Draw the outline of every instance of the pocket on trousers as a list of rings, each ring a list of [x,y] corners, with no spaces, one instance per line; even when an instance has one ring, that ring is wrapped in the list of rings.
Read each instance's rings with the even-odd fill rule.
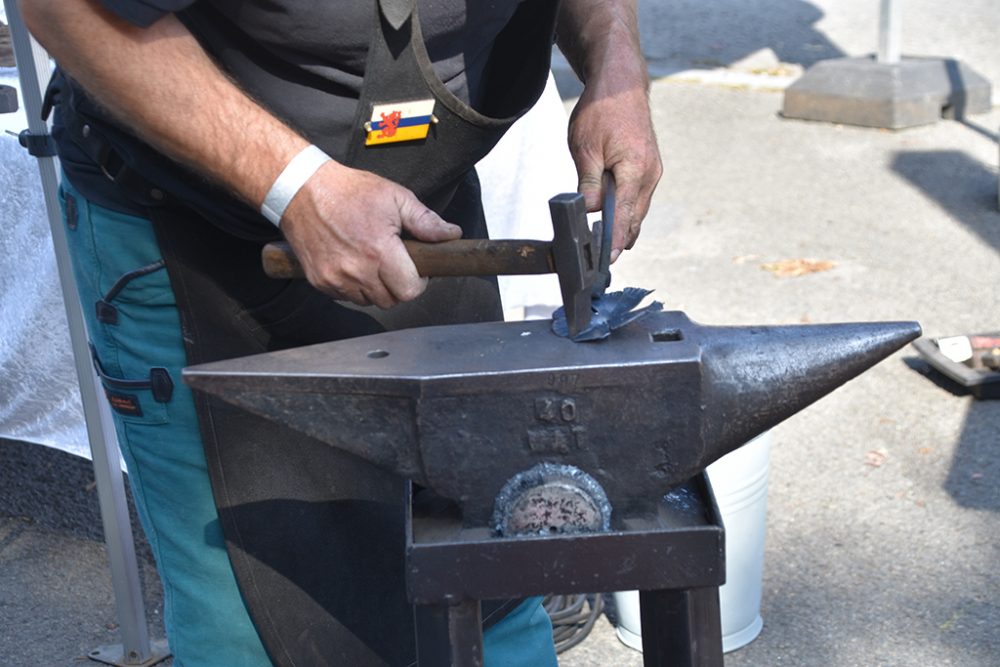
[[[174,384],[169,372],[164,367],[151,367],[146,377],[136,377],[126,378],[113,376],[107,373],[100,361],[93,346],[90,347],[95,369],[98,375],[112,411],[124,421],[146,424],[163,424],[169,421],[168,405],[173,396]]]

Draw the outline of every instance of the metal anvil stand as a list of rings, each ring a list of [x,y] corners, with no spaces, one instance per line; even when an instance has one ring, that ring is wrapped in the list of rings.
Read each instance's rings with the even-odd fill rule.
[[[467,667],[483,665],[480,600],[560,593],[572,594],[639,589],[644,663],[647,667],[715,667],[723,664],[718,588],[725,579],[723,526],[707,476],[703,472],[667,496],[653,515],[624,519],[622,529],[604,533],[586,533],[498,539],[486,528],[463,528],[460,516],[447,511],[410,506],[407,537],[407,582],[409,598],[416,606],[419,665]]]
[[[645,666],[722,666],[718,587],[725,581],[723,527],[704,468],[864,371],[921,334],[915,322],[747,327],[700,326],[679,312],[649,313],[599,343],[578,344],[551,334],[549,322],[487,323],[410,329],[197,366],[184,371],[188,384],[410,479],[411,501],[406,505],[406,584],[409,601],[416,605],[417,651],[421,667],[483,665],[480,600],[639,589]]]

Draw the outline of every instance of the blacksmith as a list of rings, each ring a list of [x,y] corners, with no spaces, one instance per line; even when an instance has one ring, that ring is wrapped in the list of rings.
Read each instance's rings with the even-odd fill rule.
[[[164,584],[167,633],[177,667],[284,665],[408,665],[414,661],[412,614],[404,594],[397,479],[359,460],[191,393],[179,379],[186,365],[405,327],[496,319],[502,315],[494,281],[480,278],[421,279],[401,242],[402,235],[430,242],[486,235],[474,165],[535,101],[545,85],[554,37],[586,85],[571,119],[570,144],[589,209],[599,209],[602,172],[612,170],[618,183],[614,256],[634,243],[661,171],[647,100],[648,79],[639,49],[634,0],[294,2],[287,0],[22,0],[23,18],[59,64],[48,94],[64,176],[60,194],[95,363],[112,407],[136,502]],[[555,664],[550,625],[538,599],[484,603],[486,664],[533,667]],[[272,281],[261,274],[261,245],[283,236],[307,269],[308,281]],[[236,488],[257,498],[234,507],[227,499]],[[220,452],[242,457],[221,475]]]

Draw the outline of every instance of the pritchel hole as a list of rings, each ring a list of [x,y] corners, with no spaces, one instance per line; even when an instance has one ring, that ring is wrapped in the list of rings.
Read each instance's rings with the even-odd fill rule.
[[[379,350],[375,350],[368,352],[367,357],[371,359],[379,359],[384,358],[389,356],[389,352],[385,350]]]
[[[663,331],[654,333],[652,335],[653,342],[668,342],[679,341],[683,339],[682,331],[678,329],[668,329]]]

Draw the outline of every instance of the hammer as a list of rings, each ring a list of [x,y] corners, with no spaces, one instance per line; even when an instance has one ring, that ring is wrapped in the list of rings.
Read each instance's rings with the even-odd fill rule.
[[[587,223],[585,202],[582,195],[575,193],[558,194],[549,201],[554,233],[552,241],[464,239],[434,243],[404,240],[404,244],[420,275],[426,277],[503,275],[557,274],[571,338],[588,326],[591,319],[592,290],[597,283],[607,278],[599,271],[601,235],[599,229],[592,232]],[[287,242],[276,242],[265,245],[262,252],[263,269],[270,278],[304,278],[304,270]]]

